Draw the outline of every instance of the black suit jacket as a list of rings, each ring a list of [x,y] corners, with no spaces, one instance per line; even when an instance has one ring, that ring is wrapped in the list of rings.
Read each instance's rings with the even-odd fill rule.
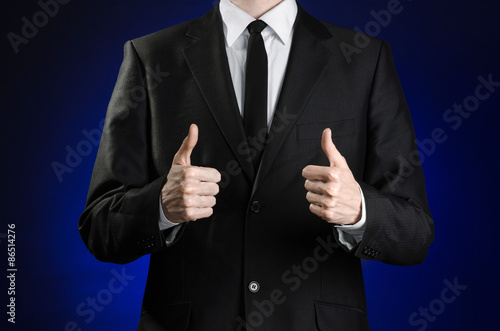
[[[355,32],[316,20],[299,7],[286,75],[260,168],[253,169],[229,71],[219,10],[215,8],[204,16],[126,43],[124,59],[107,114],[106,122],[90,186],[87,205],[79,221],[80,233],[89,250],[101,261],[126,263],[151,253],[150,265],[139,330],[243,330],[245,323],[248,330],[368,330],[360,257],[392,264],[408,265],[422,262],[433,239],[433,224],[427,204],[422,168],[401,161],[416,153],[414,130],[388,45],[375,39],[348,63],[340,48],[342,42],[353,44]],[[320,143],[322,129],[332,128],[334,143],[346,159],[365,196],[367,220],[363,239],[351,252],[339,244],[337,230],[309,211],[301,170],[308,164],[329,165]],[[223,177],[212,217],[183,225],[173,244],[166,248],[165,235],[158,229],[159,195],[174,156],[192,123],[199,125],[199,141],[192,155],[192,164],[219,169]],[[259,290],[254,294],[248,287],[253,280],[259,283]]]

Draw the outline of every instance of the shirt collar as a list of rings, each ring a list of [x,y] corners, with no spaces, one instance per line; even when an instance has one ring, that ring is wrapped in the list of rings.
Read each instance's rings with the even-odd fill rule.
[[[283,1],[260,17],[259,19],[263,21],[274,31],[284,45],[285,44],[290,41],[290,37],[297,14],[298,8],[295,0],[283,0]],[[229,0],[221,0],[219,4],[220,11],[225,28],[224,30],[226,41],[228,46],[231,47],[241,34],[245,32],[248,25],[256,19],[247,13],[234,4]]]

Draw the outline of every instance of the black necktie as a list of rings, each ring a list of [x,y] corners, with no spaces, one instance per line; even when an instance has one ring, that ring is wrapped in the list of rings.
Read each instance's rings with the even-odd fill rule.
[[[267,56],[261,32],[267,25],[264,21],[256,20],[249,24],[247,28],[250,33],[250,37],[248,42],[245,79],[244,114],[244,125],[248,139],[249,146],[252,151],[253,163],[255,171],[257,171],[262,155],[267,137],[267,111],[268,65]]]

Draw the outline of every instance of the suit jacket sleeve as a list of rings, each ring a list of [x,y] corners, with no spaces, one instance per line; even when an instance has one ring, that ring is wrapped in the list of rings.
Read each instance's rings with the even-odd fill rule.
[[[158,198],[162,187],[166,179],[166,175],[158,178],[151,174],[150,156],[149,131],[149,118],[147,102],[148,87],[145,82],[146,71],[142,65],[131,41],[125,43],[124,58],[108,109],[100,145],[91,180],[86,207],[80,218],[79,229],[82,238],[90,252],[99,260],[120,263],[127,263],[166,246],[164,233],[160,231],[158,221],[159,217]]]
[[[357,257],[381,261],[392,264],[408,265],[421,263],[426,257],[429,246],[434,238],[434,224],[428,207],[423,172],[419,159],[414,131],[410,114],[396,70],[389,45],[382,43],[371,89],[367,123],[367,150],[363,176],[358,181],[364,193],[366,205],[366,228],[362,240],[352,251]],[[337,238],[338,234],[334,231]]]

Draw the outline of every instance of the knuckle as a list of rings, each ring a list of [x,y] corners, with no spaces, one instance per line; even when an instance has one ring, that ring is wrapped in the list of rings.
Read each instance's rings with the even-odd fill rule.
[[[193,183],[187,182],[189,183],[183,183],[181,190],[184,195],[184,196],[193,194],[195,190],[195,185]]]
[[[328,209],[331,209],[335,208],[337,204],[335,199],[328,199],[326,203],[327,204],[325,204]]]
[[[325,195],[329,197],[335,196],[334,195],[334,189],[332,185],[326,185],[322,190],[324,194]]]
[[[188,196],[184,197],[184,205],[188,208],[193,207],[195,204],[194,198],[191,196]]]
[[[333,208],[334,201],[333,203],[332,199],[326,199],[322,202],[322,204],[326,210],[327,209]]]
[[[184,169],[183,176],[185,178],[195,178],[197,175],[197,171],[195,167],[187,167]]]
[[[338,170],[337,168],[330,168],[328,172],[327,173],[327,179],[330,181],[337,181],[339,179],[339,175]]]
[[[329,210],[325,210],[324,209],[322,218],[327,221],[330,221],[334,219],[334,212]]]
[[[339,191],[339,187],[335,185],[329,185],[325,188],[325,192],[328,196],[333,197],[339,196],[338,195]]]
[[[190,207],[190,204],[192,204],[192,196],[191,194],[183,193],[182,196],[182,204],[186,207]]]

